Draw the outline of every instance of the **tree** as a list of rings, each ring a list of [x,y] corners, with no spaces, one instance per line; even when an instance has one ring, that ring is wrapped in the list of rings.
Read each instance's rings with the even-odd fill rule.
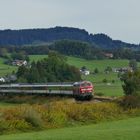
[[[17,73],[16,74],[18,78],[21,77],[26,77],[27,76],[29,71],[26,67],[22,65],[22,66],[19,67]]]
[[[129,72],[126,73],[122,75],[121,80],[123,81],[123,85],[122,85],[125,95],[140,95],[140,69],[139,71]]]
[[[87,70],[86,66],[82,66],[81,69],[83,71]]]
[[[107,83],[108,82],[106,78],[104,78],[102,82],[105,83]]]
[[[109,66],[108,65],[105,69],[106,74],[107,73],[112,72],[112,68]]]
[[[14,61],[16,59],[21,60],[25,60],[29,61],[29,58],[25,51],[21,51],[19,52],[13,52],[11,55],[11,57]]]
[[[3,57],[8,57],[8,50],[5,48],[0,48],[0,56]]]
[[[130,108],[136,108],[140,107],[140,70],[136,70],[138,71],[129,72],[125,73],[121,78],[122,82],[123,80],[123,85],[122,85],[124,92],[124,94],[127,95],[123,97],[121,102],[120,103],[123,107]]]
[[[94,71],[95,74],[99,73],[99,72],[98,68],[95,68]]]
[[[137,70],[137,61],[134,59],[133,59],[129,61],[129,65],[134,71]]]
[[[62,55],[61,55],[56,52],[51,52],[48,56],[48,58],[43,59],[37,62],[32,62],[30,69],[23,66],[19,67],[18,71],[17,72],[17,76],[19,80],[19,81],[23,81],[27,80],[27,82],[31,83],[40,82],[38,83],[45,82],[58,82],[79,81],[81,80],[81,76],[79,71],[80,70],[75,67],[67,64],[66,62],[66,58]]]

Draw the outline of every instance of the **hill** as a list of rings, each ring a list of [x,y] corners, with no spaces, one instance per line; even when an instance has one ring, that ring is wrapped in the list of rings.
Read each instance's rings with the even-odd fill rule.
[[[77,28],[67,27],[54,27],[56,28],[40,29],[33,29],[15,30],[0,30],[0,45],[15,45],[19,46],[29,44],[37,44],[53,42],[53,41],[65,39],[73,40],[77,40],[86,42],[97,45],[98,46],[102,48],[109,48],[128,47],[137,47],[139,46],[135,44],[131,44],[116,40],[111,39],[111,38],[104,34],[96,34],[94,35],[87,32],[86,30]]]

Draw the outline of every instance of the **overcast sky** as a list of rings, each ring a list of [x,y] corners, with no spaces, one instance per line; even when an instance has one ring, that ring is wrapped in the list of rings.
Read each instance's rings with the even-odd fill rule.
[[[140,43],[140,0],[0,0],[0,29],[13,29],[36,28],[46,28],[58,26],[63,26],[76,27],[80,28],[85,29],[90,33],[104,33],[110,36],[114,39],[119,39],[127,42],[134,43]]]

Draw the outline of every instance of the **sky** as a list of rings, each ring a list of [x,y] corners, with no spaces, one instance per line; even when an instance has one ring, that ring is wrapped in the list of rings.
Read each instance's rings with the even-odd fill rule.
[[[41,28],[48,28],[58,26],[63,26],[74,27],[84,29],[93,34],[100,33],[104,33],[110,36],[111,38],[131,43],[140,43],[140,0],[0,0],[0,30],[7,29],[18,29]]]

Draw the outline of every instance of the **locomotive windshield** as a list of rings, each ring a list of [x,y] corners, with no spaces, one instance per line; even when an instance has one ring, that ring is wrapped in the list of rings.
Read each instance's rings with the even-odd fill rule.
[[[91,86],[91,83],[89,83],[85,82],[80,85],[83,87]]]

